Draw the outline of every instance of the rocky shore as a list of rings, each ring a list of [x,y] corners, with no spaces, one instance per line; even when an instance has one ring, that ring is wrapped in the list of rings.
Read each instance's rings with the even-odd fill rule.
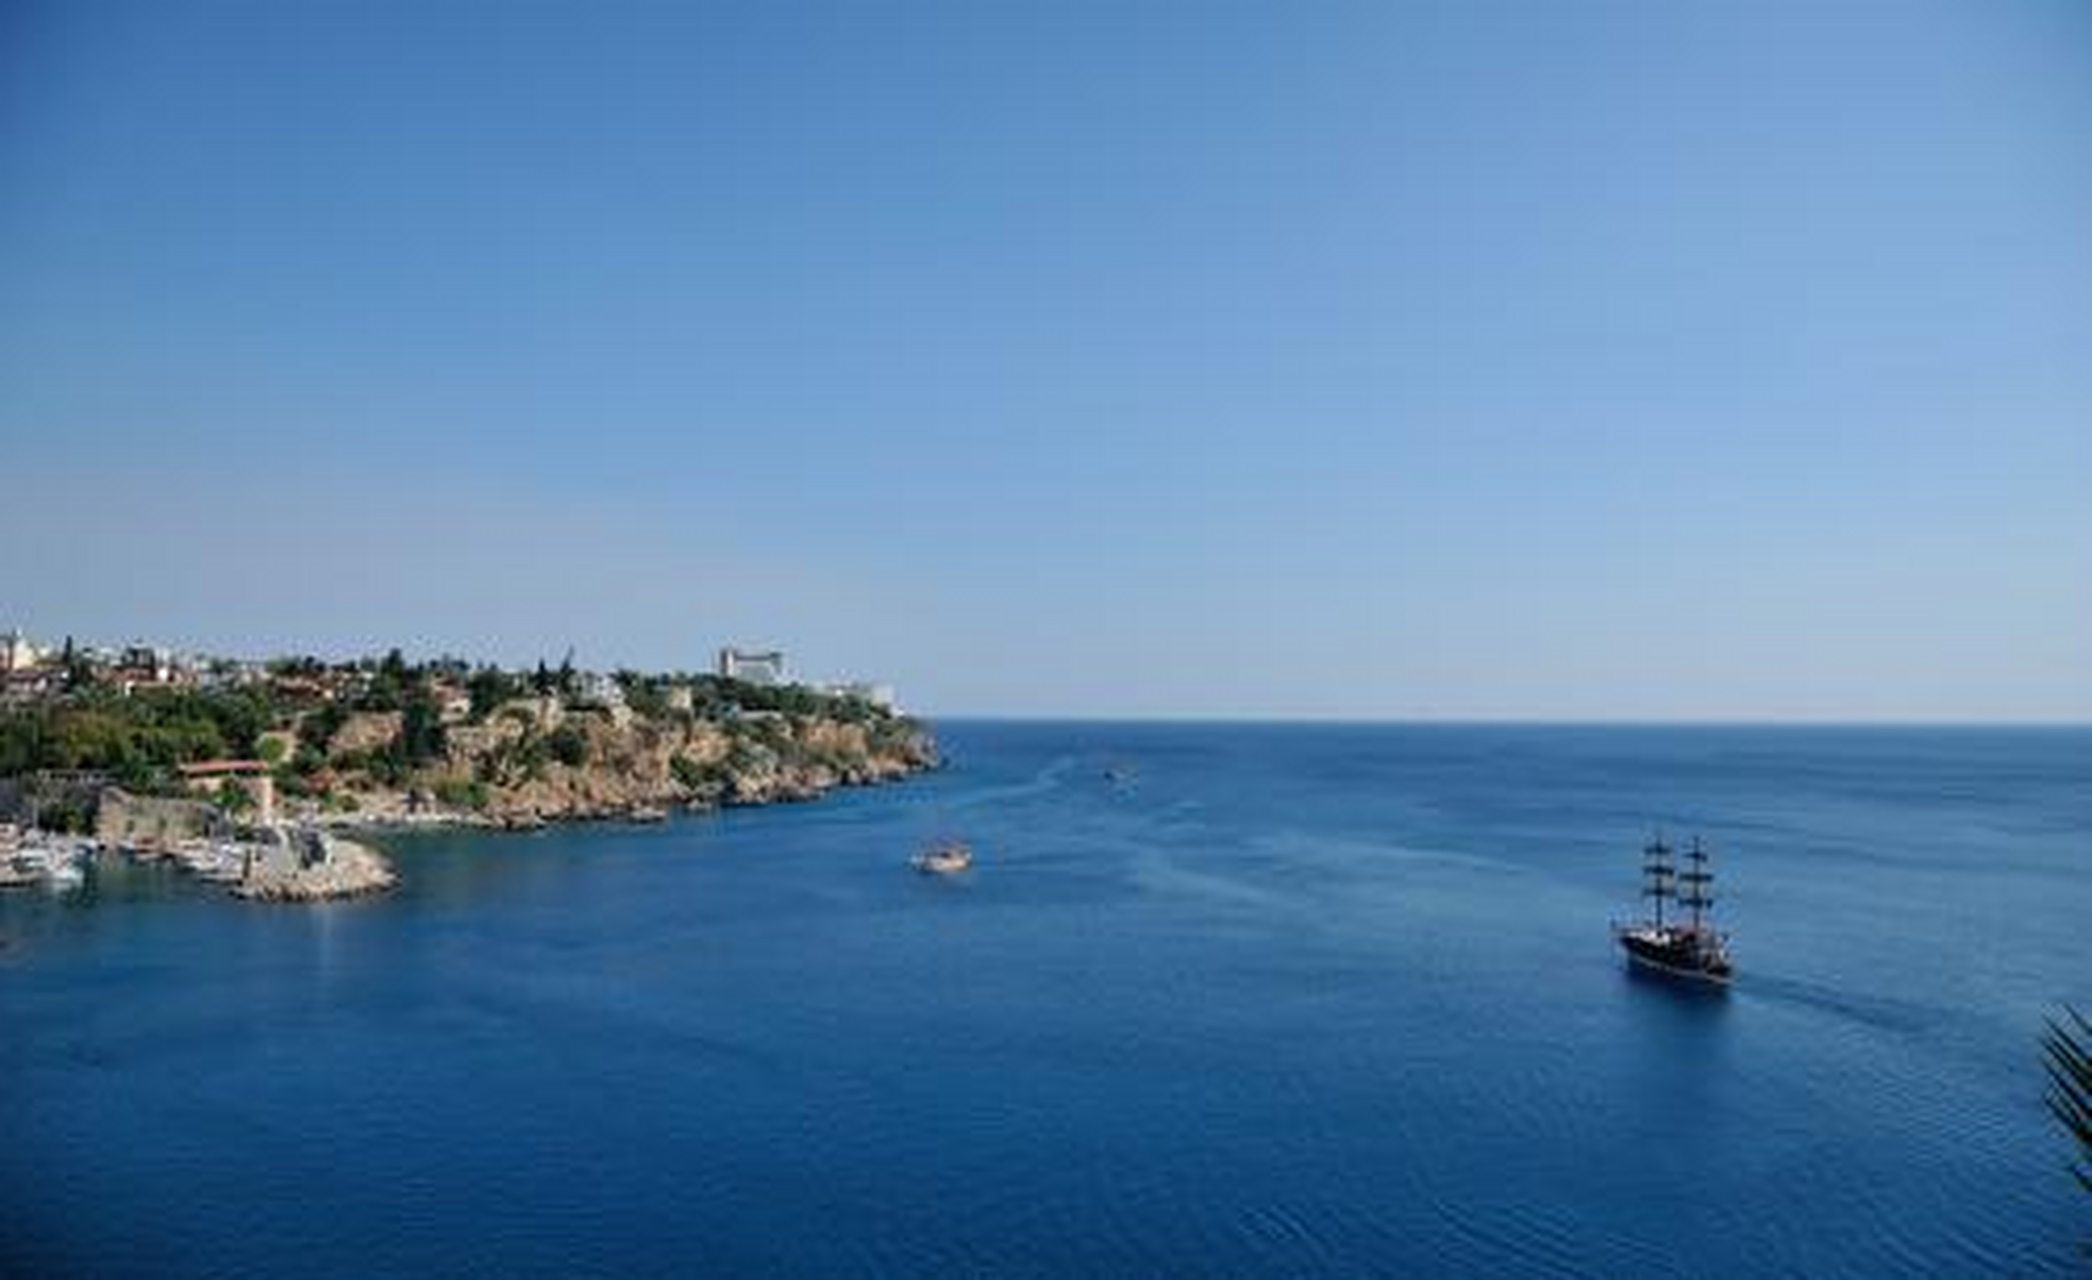
[[[399,876],[389,860],[368,845],[331,835],[321,835],[327,849],[324,857],[310,864],[285,866],[269,864],[256,865],[230,888],[233,895],[244,899],[267,902],[313,902],[354,897],[383,892],[396,886]]]

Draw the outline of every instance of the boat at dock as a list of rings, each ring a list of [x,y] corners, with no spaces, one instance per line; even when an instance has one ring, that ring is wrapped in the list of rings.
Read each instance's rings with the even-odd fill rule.
[[[0,859],[0,887],[40,885],[54,892],[67,892],[83,887],[87,878],[87,864],[94,852],[91,842],[59,837],[47,837],[32,831],[27,839],[13,844]]]
[[[1612,927],[1616,939],[1632,964],[1676,978],[1724,986],[1732,980],[1733,966],[1727,947],[1727,936],[1714,929],[1708,920],[1714,901],[1711,891],[1710,853],[1696,835],[1685,852],[1686,866],[1681,870],[1674,860],[1674,850],[1658,834],[1643,850],[1641,896],[1650,902],[1650,915],[1642,921]],[[1686,913],[1685,918],[1665,919],[1665,902],[1673,902]]]

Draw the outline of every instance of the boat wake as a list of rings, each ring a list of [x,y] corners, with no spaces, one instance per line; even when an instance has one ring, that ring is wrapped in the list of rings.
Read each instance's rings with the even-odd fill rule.
[[[1739,995],[1751,999],[1822,1013],[1869,1028],[1910,1035],[1921,1035],[1936,1026],[1941,1016],[1937,1009],[1917,1002],[1854,992],[1804,980],[1754,972],[1739,979],[1734,988]]]
[[[1078,760],[1072,754],[1054,758],[1027,780],[969,790],[945,802],[947,807],[956,810],[968,810],[1002,805],[1014,801],[1049,794],[1061,788]]]

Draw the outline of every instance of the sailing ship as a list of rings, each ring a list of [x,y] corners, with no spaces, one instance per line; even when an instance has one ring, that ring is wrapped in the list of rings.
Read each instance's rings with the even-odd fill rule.
[[[1668,975],[1717,984],[1728,984],[1733,973],[1725,936],[1708,924],[1707,916],[1713,905],[1708,851],[1696,835],[1685,852],[1686,866],[1681,871],[1673,860],[1673,850],[1659,834],[1643,850],[1641,896],[1651,901],[1650,918],[1630,925],[1614,925],[1614,933],[1630,962]],[[1665,919],[1665,902],[1672,902],[1686,913],[1685,919]]]

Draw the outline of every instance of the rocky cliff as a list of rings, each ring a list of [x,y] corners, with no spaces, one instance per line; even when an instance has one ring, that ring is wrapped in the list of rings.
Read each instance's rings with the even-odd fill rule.
[[[929,734],[912,719],[859,707],[823,712],[760,711],[715,718],[675,711],[645,717],[623,708],[573,707],[555,697],[516,699],[479,720],[446,728],[440,755],[405,769],[385,766],[402,730],[397,717],[356,718],[337,730],[308,802],[347,821],[420,818],[515,826],[564,819],[655,815],[672,807],[744,805],[809,799],[836,787],[866,785],[896,779],[936,765],[938,753]]]

